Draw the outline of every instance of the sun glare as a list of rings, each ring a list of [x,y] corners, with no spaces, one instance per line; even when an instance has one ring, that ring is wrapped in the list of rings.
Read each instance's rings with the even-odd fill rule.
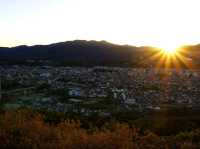
[[[167,48],[162,50],[167,54],[172,54],[176,53],[177,49],[175,48]]]
[[[176,54],[179,48],[179,46],[173,45],[169,45],[161,47],[162,51],[166,54],[168,55],[172,55]]]
[[[160,49],[159,52],[157,52],[153,55],[151,57],[152,60],[156,60],[156,68],[162,68],[164,67],[165,69],[172,68],[176,68],[178,70],[182,68],[192,68],[194,67],[193,63],[190,62],[192,61],[188,61],[188,58],[182,53],[184,53],[184,49],[182,47],[183,44],[179,44],[179,47],[178,44],[164,44],[166,45],[167,46],[163,46],[164,45],[163,43],[162,46],[160,46],[156,46],[161,48],[158,49]]]

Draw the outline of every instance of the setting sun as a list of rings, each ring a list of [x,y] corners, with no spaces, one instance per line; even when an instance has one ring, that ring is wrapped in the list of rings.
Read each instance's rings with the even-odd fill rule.
[[[171,54],[169,55],[174,54],[177,52],[178,48],[179,47],[165,47],[167,48],[162,48],[162,50],[163,50],[165,54]]]
[[[168,43],[166,44],[164,44],[160,46],[159,46],[161,50],[162,48],[163,53],[167,54],[168,55],[172,55],[176,54],[180,47],[180,45],[171,43],[172,44]]]

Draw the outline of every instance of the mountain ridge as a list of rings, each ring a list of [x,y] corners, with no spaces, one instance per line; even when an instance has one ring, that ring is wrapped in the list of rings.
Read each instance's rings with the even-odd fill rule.
[[[45,45],[35,45],[31,46],[23,45],[9,48],[5,47],[0,47],[0,62],[15,63],[22,62],[26,63],[31,61],[36,63],[39,61],[47,61],[53,63],[69,65],[103,65],[107,66],[111,65],[118,66],[132,66],[144,64],[144,62],[150,65],[151,65],[152,61],[149,61],[150,57],[155,54],[161,50],[159,48],[144,46],[139,47],[128,45],[119,45],[107,42],[108,41],[98,41],[92,40],[88,41],[84,40],[75,40],[73,41],[68,41],[56,43]],[[200,44],[192,46],[185,46],[183,54],[189,57],[193,57],[199,62],[198,58],[200,58],[200,53],[198,49],[200,49]],[[155,63],[156,59],[154,62]]]

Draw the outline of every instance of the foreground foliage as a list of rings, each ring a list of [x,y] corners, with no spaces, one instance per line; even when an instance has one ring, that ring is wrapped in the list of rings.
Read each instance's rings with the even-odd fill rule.
[[[200,136],[200,128],[189,132],[182,132],[178,134],[171,136],[159,136],[153,133],[148,131],[142,133],[139,128],[131,127],[126,124],[116,123],[112,123],[104,124],[101,128],[97,128],[93,126],[87,129],[81,127],[81,123],[79,121],[67,120],[57,123],[48,123],[44,121],[44,116],[38,113],[34,113],[26,110],[22,110],[14,112],[5,112],[0,115],[0,148],[3,149],[11,148],[22,149],[64,149],[169,149],[173,148],[188,149],[193,149],[199,148]]]

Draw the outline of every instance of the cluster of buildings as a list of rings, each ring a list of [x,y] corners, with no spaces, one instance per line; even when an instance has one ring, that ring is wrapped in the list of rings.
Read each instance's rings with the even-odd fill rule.
[[[65,90],[69,98],[80,99],[89,99],[93,100],[102,99],[116,99],[119,103],[126,104],[137,104],[146,105],[150,107],[153,105],[168,104],[186,104],[193,105],[200,104],[200,72],[197,70],[192,70],[186,69],[182,70],[170,69],[152,69],[132,68],[110,67],[94,67],[90,68],[78,67],[64,67],[42,66],[19,66],[0,66],[1,78],[1,94],[17,89],[19,92],[20,88],[23,92],[27,88],[36,88],[44,84],[48,86],[48,91],[57,90]]]

